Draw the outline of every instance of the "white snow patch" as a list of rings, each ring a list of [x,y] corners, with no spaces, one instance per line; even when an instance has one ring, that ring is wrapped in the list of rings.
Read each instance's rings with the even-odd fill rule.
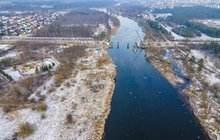
[[[159,24],[169,32],[171,33],[171,35],[175,38],[173,39],[180,40],[185,40],[185,38],[177,34],[172,31],[172,27],[166,25],[166,26],[160,23]]]
[[[5,45],[0,45],[0,51],[6,51],[12,47],[13,46]]]
[[[107,32],[107,30],[105,26],[106,25],[101,24],[100,23],[98,27],[93,35],[96,36],[100,35],[102,32]]]
[[[9,53],[1,57],[0,56],[0,60],[6,59],[9,58],[17,58],[15,57],[19,56],[20,53],[18,52],[9,52]]]
[[[22,78],[24,77],[18,72],[19,71],[12,69],[14,68],[9,68],[4,70],[2,70],[13,78],[13,80],[17,81],[21,79]]]

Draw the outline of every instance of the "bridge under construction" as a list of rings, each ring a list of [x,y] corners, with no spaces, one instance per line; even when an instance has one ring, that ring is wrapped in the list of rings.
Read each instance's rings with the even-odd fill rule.
[[[178,40],[174,40],[168,41],[170,40],[164,41],[154,41],[150,40],[142,41],[140,37],[139,37],[141,43],[135,42],[112,42],[110,43],[111,47],[116,43],[118,48],[119,47],[121,43],[122,44],[126,43],[128,48],[131,44],[135,44],[135,46],[141,48],[145,48],[153,46],[160,47],[175,47],[173,46],[180,47],[186,47],[188,43],[189,44],[200,44],[214,42],[219,42],[220,44],[220,39],[214,39],[216,40],[211,39],[201,40],[196,39]],[[95,40],[92,38],[73,37],[29,37],[11,36],[3,36],[2,38],[1,36],[0,42],[4,42],[2,43],[9,42],[18,42],[22,41],[27,42],[31,41],[40,42],[59,43],[69,43],[90,44],[95,44]]]
[[[69,37],[28,37],[12,36],[3,36],[2,38],[1,36],[1,41],[4,42],[10,42],[25,41],[32,41],[45,42],[60,43],[58,42],[64,43],[62,42],[70,43],[74,42],[79,43],[94,43],[94,39],[92,38],[83,38],[79,37],[75,38]]]

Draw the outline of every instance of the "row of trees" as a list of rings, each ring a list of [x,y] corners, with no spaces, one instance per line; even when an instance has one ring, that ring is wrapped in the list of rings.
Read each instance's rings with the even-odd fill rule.
[[[172,31],[177,34],[184,37],[195,37],[199,36],[200,38],[201,34],[198,30],[197,30],[189,28],[179,27],[175,28],[172,30]]]
[[[146,37],[146,39],[154,39],[152,40],[157,39],[165,39],[165,37],[171,39],[172,39],[172,36],[170,32],[169,32],[160,25],[159,24],[158,22],[149,20],[145,20],[147,21],[141,21],[140,24],[144,27],[146,34],[147,32]]]
[[[198,59],[200,60],[198,61],[197,62],[195,56],[193,56],[188,60],[191,61],[186,63],[186,67],[187,73],[188,73],[190,77],[195,74],[196,70],[195,72],[194,64],[198,64],[198,71],[201,72],[204,68],[205,67],[204,63],[204,59],[200,58],[202,59]]]
[[[35,69],[35,73],[38,74],[44,72],[48,72],[51,76],[51,70],[55,64],[53,62],[52,66],[51,64],[47,65],[44,65],[38,68],[37,66]]]
[[[214,55],[219,55],[220,53],[220,44],[215,42],[211,42],[213,43],[208,43],[207,45],[207,43],[202,45],[201,49],[202,48],[204,50],[206,50],[210,52],[216,54]]]
[[[215,28],[206,26],[206,25],[200,23],[192,22],[186,22],[185,24],[188,28],[201,31],[203,33],[209,36],[214,37],[220,38],[220,29]]]
[[[161,26],[160,26],[158,22],[154,21],[150,21],[152,20],[148,21],[149,26],[157,32],[159,32],[165,35],[171,35],[171,33],[170,33],[165,29]]]

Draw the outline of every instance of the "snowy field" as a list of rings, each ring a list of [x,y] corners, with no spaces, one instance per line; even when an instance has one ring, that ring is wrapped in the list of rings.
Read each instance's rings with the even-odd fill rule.
[[[160,23],[161,26],[169,32],[171,33],[171,35],[175,38],[173,39],[180,40],[185,40],[185,37],[183,37],[177,34],[172,31],[172,27],[168,26],[166,26]]]
[[[220,69],[216,67],[216,64],[214,62],[220,61],[220,59],[218,58],[212,57],[204,52],[197,50],[191,50],[191,54],[189,55],[195,56],[195,57],[197,60],[202,59],[204,59],[205,63],[204,63],[206,68],[211,71],[213,71],[208,73],[207,72],[206,77],[207,79],[210,84],[219,84],[220,86],[220,77],[216,76],[219,75],[220,75]]]
[[[30,136],[23,139],[32,140],[64,140],[69,139],[78,140],[101,139],[102,133],[103,133],[105,120],[109,111],[108,108],[111,102],[108,102],[110,93],[111,93],[114,86],[113,78],[114,79],[115,68],[112,62],[103,64],[101,67],[97,67],[97,63],[99,59],[102,59],[102,55],[100,55],[94,50],[90,50],[88,56],[87,56],[77,61],[78,68],[74,70],[74,74],[69,76],[69,79],[65,80],[63,84],[59,87],[54,86],[54,77],[46,81],[43,86],[39,87],[28,99],[38,99],[38,94],[43,95],[46,97],[44,101],[47,106],[47,110],[44,112],[35,111],[29,108],[20,110],[6,114],[0,109],[0,139],[12,139],[13,134],[18,131],[18,127],[20,123],[28,122],[34,126],[34,133]],[[66,117],[69,113],[73,118],[73,124],[66,124]],[[83,65],[87,69],[80,70]],[[43,114],[46,118],[41,118]],[[55,89],[51,92],[50,89]],[[107,52],[104,53],[107,55]]]
[[[177,34],[172,31],[173,28],[169,26],[166,25],[166,26],[160,23],[161,26],[169,32],[171,33],[171,35],[175,38],[173,39],[180,40],[185,40],[186,38]],[[218,38],[211,37],[203,33],[202,32],[200,37],[189,38],[191,39],[189,40],[194,40],[192,39],[197,40],[211,40],[215,41],[220,39]]]
[[[207,19],[205,20],[193,20],[193,21],[204,24],[205,25],[209,27],[218,28],[219,30],[220,26],[220,20],[212,19]]]
[[[1,45],[0,43],[0,53],[2,51],[6,51],[13,47],[14,46],[6,45]]]
[[[24,77],[16,70],[15,70],[11,67],[12,68],[5,69],[4,72],[11,76],[13,80],[18,81]]]

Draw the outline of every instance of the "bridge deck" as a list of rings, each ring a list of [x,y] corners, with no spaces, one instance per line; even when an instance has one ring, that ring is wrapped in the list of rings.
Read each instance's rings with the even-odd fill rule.
[[[1,41],[53,41],[53,42],[55,41],[60,42],[58,41],[65,42],[94,42],[94,39],[92,38],[79,38],[63,37],[27,37],[11,36],[3,36],[1,39]]]

